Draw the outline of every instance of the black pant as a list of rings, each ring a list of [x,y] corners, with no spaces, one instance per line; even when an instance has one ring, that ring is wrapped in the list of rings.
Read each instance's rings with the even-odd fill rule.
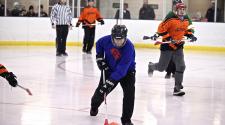
[[[95,27],[89,28],[91,27],[86,26],[84,27],[82,28],[84,28],[84,32],[83,45],[83,51],[86,52],[90,52],[91,51],[94,44],[95,32]]]
[[[69,29],[68,25],[57,25],[56,28],[56,37],[57,35],[56,40],[56,45],[57,53],[65,53],[66,49],[66,43],[68,32],[68,27]]]
[[[167,74],[171,74],[171,73],[175,74],[176,68],[175,64],[172,59],[171,59],[168,66],[166,70]]]
[[[131,122],[131,118],[133,113],[134,106],[135,94],[135,72],[128,72],[126,76],[119,81],[114,86],[111,91],[106,93],[108,95],[118,84],[120,81],[120,84],[123,90],[123,96],[124,94],[123,101],[123,108],[121,120],[123,124],[124,123]],[[98,108],[104,100],[104,94],[101,94],[99,91],[101,87],[102,85],[103,87],[102,73],[101,76],[99,84],[91,100],[91,107],[94,108]],[[106,72],[106,80],[109,76]]]

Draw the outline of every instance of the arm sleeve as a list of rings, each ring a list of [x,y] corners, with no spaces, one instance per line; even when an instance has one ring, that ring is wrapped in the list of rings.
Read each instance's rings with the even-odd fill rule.
[[[52,25],[56,20],[56,15],[57,13],[56,6],[53,6],[52,10],[51,11],[50,18]]]
[[[83,21],[85,17],[85,7],[82,11],[78,20],[78,23],[84,22]]]
[[[103,39],[102,38],[100,39],[96,42],[96,55],[98,55],[104,57],[104,52],[103,43]]]
[[[128,19],[131,19],[131,15],[129,10],[128,13]]]
[[[154,21],[155,19],[155,13],[153,8],[151,8],[152,10],[152,17]]]
[[[162,22],[161,22],[159,26],[158,27],[158,32],[157,30],[158,35],[163,37],[164,40],[169,40],[169,38],[171,38],[170,34],[167,32],[170,26],[169,21],[167,20]]]
[[[118,81],[125,76],[126,76],[128,69],[130,65],[134,59],[133,56],[134,52],[134,48],[133,47],[129,47],[131,48],[126,48],[128,49],[124,50],[124,52],[119,63],[118,64],[115,71],[111,73],[110,78],[111,79],[117,81]]]
[[[142,17],[141,13],[142,9],[140,9],[139,12],[139,19],[142,19]]]
[[[97,21],[99,21],[103,20],[103,19],[100,14],[100,13],[96,7],[96,17]]]
[[[115,15],[115,19],[119,19],[119,10],[117,10]]]
[[[72,20],[72,12],[70,8],[68,6],[67,14],[68,12],[67,17],[68,23],[71,24]]]

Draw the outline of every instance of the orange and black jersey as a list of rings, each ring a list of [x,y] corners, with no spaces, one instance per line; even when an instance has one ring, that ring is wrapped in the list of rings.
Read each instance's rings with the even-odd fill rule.
[[[0,76],[4,77],[4,74],[7,73],[8,73],[8,71],[1,63],[0,65]]]
[[[192,34],[192,29],[188,29],[189,26],[191,22],[190,21],[187,15],[183,17],[185,18],[182,21],[176,14],[172,13],[169,13],[171,14],[167,16],[164,21],[160,23],[157,33],[161,36],[163,37],[163,41],[167,41],[171,39],[171,38],[176,41],[178,41],[182,40],[184,36]],[[162,44],[161,46],[161,50],[172,50],[183,47],[183,43],[178,43],[177,45],[176,43],[174,47],[172,44]]]
[[[85,25],[91,24],[95,24],[96,20],[99,21],[103,20],[103,19],[100,14],[100,13],[97,8],[88,6],[86,7],[82,10],[82,11],[78,21],[78,23],[82,23],[81,22]],[[94,27],[93,25],[89,25],[89,27]]]

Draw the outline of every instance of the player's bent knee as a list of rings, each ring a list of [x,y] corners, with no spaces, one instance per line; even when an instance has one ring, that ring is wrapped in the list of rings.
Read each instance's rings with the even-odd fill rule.
[[[186,68],[186,66],[181,66],[177,68],[177,71],[184,72]]]

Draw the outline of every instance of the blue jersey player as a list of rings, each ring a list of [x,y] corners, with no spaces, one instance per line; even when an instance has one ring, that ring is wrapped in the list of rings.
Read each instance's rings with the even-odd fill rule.
[[[96,58],[97,64],[100,70],[105,70],[105,78],[106,80],[104,85],[103,82],[103,73],[101,73],[101,76],[99,84],[91,100],[91,106],[90,115],[95,117],[98,113],[98,109],[104,99],[104,93],[108,94],[120,83],[122,87],[124,96],[123,99],[123,108],[122,115],[121,119],[122,125],[134,125],[131,121],[131,119],[133,112],[134,107],[135,91],[135,51],[134,47],[132,43],[128,38],[127,40],[127,31],[128,31],[125,25],[115,25],[112,29],[111,35],[108,35],[101,38],[97,41],[96,46]]]

